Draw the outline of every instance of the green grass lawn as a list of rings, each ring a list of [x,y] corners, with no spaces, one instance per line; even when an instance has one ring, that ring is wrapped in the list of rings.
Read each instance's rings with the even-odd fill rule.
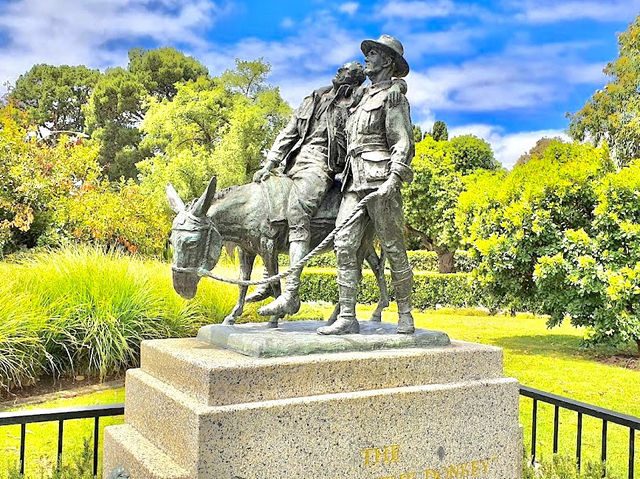
[[[515,377],[523,384],[635,416],[640,416],[640,371],[604,364],[594,359],[597,352],[580,348],[583,331],[567,325],[550,330],[546,328],[544,318],[529,315],[507,316],[488,316],[476,310],[440,310],[416,313],[417,327],[442,330],[456,339],[500,346],[504,349],[504,363],[505,375]],[[38,464],[55,462],[57,424],[28,425],[27,446],[27,463],[30,471],[35,471]],[[628,430],[610,424],[609,429],[609,466],[626,475]],[[119,402],[124,400],[124,390],[116,389],[29,407],[62,407]],[[538,454],[548,458],[551,454],[552,440],[553,407],[540,406],[538,416]],[[583,428],[583,458],[598,459],[600,452],[600,422],[585,417]],[[569,455],[575,454],[576,414],[564,410],[560,417],[560,452]],[[92,422],[74,421],[65,424],[65,450],[80,448],[83,438],[91,436]],[[0,428],[0,458],[17,457],[19,428]],[[524,397],[521,401],[521,420],[526,448],[530,449],[531,421],[531,400]],[[319,309],[306,305],[299,317],[327,316],[332,309],[325,307]],[[361,318],[367,318],[372,307],[366,306],[359,309]],[[102,421],[103,425],[121,422],[121,417]],[[392,312],[386,312],[384,320],[394,320]],[[636,463],[636,471],[640,470],[640,457]],[[636,440],[640,448],[640,436]]]

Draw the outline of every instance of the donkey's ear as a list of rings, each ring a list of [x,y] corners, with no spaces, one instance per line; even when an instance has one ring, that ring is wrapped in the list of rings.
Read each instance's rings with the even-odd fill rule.
[[[217,182],[217,177],[213,176],[205,192],[196,202],[193,207],[192,213],[196,216],[205,216],[214,198],[216,190]]]
[[[166,197],[169,204],[172,210],[177,214],[185,209],[185,205],[172,185],[169,182],[166,187]]]

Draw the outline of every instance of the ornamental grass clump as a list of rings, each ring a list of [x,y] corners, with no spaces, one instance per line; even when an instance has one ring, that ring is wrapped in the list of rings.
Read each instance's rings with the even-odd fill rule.
[[[14,263],[0,263],[0,271],[8,281],[3,287],[3,297],[7,299],[0,307],[0,315],[13,320],[0,325],[0,385],[22,384],[22,377],[12,377],[14,356],[34,357],[17,369],[30,373],[30,380],[45,372],[64,371],[103,378],[138,364],[140,341],[147,339],[193,336],[201,325],[220,321],[235,303],[237,288],[225,285],[213,285],[203,281],[198,296],[191,302],[184,301],[172,290],[170,265],[94,248],[81,247],[42,252],[21,258]]]
[[[51,370],[53,366],[50,355],[46,351],[43,341],[39,334],[43,327],[41,316],[38,312],[38,305],[34,305],[29,296],[25,294],[11,296],[7,284],[0,285],[0,333],[0,389],[8,390],[12,388],[33,384],[44,370]]]

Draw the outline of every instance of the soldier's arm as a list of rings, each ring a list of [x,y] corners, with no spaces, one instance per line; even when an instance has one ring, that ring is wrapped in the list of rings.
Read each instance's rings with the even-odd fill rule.
[[[294,112],[289,119],[284,129],[277,135],[276,139],[267,154],[267,163],[253,175],[253,182],[260,182],[268,177],[271,171],[281,163],[288,153],[295,145],[300,137],[298,129],[298,114],[301,109],[304,108],[305,102]]]
[[[415,148],[408,101],[402,94],[401,100],[398,104],[393,105],[389,102],[385,102],[386,114],[385,122],[387,141],[391,155],[390,159],[392,180],[399,183],[412,181],[413,175],[410,164],[415,154]]]
[[[298,118],[298,110],[291,115],[291,116],[284,129],[280,131],[275,140],[267,155],[267,168],[272,169],[281,163],[288,153],[300,138],[297,126]]]

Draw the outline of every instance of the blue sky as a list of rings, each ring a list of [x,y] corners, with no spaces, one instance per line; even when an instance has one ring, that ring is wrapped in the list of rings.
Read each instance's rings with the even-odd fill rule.
[[[269,81],[280,88],[285,99],[295,107],[309,91],[328,83],[337,67],[348,60],[361,59],[360,41],[387,33],[401,39],[412,71],[407,78],[413,121],[427,130],[436,118],[445,121],[453,135],[471,133],[490,141],[499,160],[508,167],[541,136],[561,135],[568,124],[564,113],[578,110],[592,93],[607,82],[601,68],[617,55],[616,33],[624,30],[640,11],[640,0],[499,0],[482,2],[448,0],[306,1],[266,2],[235,0],[0,0],[0,83],[11,82],[35,63],[82,64],[97,68],[126,65],[128,48],[174,46],[200,59],[214,75],[233,65],[234,58],[250,59],[262,57],[273,65]]]

